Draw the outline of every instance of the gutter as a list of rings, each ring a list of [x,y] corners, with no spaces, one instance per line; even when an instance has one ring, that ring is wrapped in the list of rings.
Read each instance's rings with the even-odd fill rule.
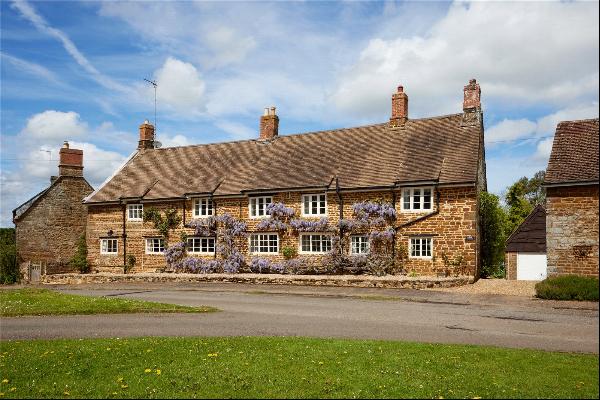
[[[548,183],[544,183],[543,182],[542,187],[547,188],[558,187],[579,186],[591,186],[598,185],[600,181],[574,181],[572,182]]]

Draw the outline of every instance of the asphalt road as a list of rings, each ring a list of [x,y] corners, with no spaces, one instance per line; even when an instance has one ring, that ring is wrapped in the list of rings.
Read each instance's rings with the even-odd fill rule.
[[[26,317],[4,318],[0,319],[0,339],[12,339],[155,336],[299,336],[403,340],[425,342],[473,344],[577,352],[598,353],[599,343],[598,304],[580,304],[552,302],[504,296],[483,296],[429,291],[346,288],[296,287],[263,285],[209,284],[187,285],[157,285],[149,284],[109,286],[56,287],[61,291],[74,294],[101,296],[114,296],[185,305],[205,305],[217,307],[221,312],[205,314],[140,314]]]

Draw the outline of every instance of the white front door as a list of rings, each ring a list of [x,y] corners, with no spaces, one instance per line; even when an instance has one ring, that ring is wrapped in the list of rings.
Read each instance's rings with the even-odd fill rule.
[[[517,253],[517,280],[544,280],[547,276],[547,258],[546,254],[536,253]]]

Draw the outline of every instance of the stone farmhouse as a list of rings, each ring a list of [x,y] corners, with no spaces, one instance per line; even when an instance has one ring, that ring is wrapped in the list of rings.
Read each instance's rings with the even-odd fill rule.
[[[599,127],[599,118],[593,119],[560,122],[557,127],[546,172],[544,185],[546,189],[546,238],[548,275],[578,274],[598,277],[599,251]]]
[[[93,188],[83,176],[83,150],[69,148],[67,141],[59,151],[59,175],[51,177],[49,186],[12,211],[16,233],[17,261],[20,266],[20,270],[26,280],[31,277],[32,269],[36,275],[44,273],[52,274],[70,271],[69,261],[75,253],[78,241],[85,232],[85,226],[87,219],[87,208],[82,202],[83,198],[93,192]]]
[[[332,236],[339,234],[339,251],[349,255],[364,255],[370,251],[370,232],[368,228],[342,230],[340,221],[353,218],[353,205],[367,201],[387,204],[395,210],[393,251],[404,256],[403,272],[426,275],[445,274],[477,275],[480,265],[478,202],[480,192],[486,190],[484,132],[479,85],[474,78],[464,88],[463,110],[456,114],[416,119],[408,118],[408,97],[401,86],[392,96],[390,121],[372,125],[282,136],[278,135],[279,118],[274,107],[266,110],[260,121],[260,131],[256,139],[219,143],[156,149],[153,126],[146,121],[140,126],[138,147],[118,170],[83,202],[88,208],[87,227],[88,261],[94,271],[119,271],[134,258],[133,272],[162,270],[167,266],[163,250],[185,234],[188,255],[206,259],[218,258],[219,234],[198,236],[191,226],[211,217],[228,214],[247,225],[247,237],[235,239],[247,263],[254,256],[276,261],[291,255],[308,263],[318,265],[334,245]],[[299,221],[325,221],[320,229],[300,231],[261,228],[261,222],[270,217],[268,205],[280,203],[292,210]],[[152,222],[144,221],[144,212],[150,209],[163,213],[171,209],[179,219],[165,238]]]

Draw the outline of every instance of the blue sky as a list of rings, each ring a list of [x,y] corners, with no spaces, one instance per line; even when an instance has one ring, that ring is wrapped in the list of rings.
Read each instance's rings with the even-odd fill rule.
[[[387,121],[390,111],[390,96],[401,83],[410,98],[409,117],[414,118],[461,112],[462,88],[473,77],[481,84],[484,109],[489,190],[498,193],[520,176],[529,176],[546,166],[557,121],[597,117],[599,96],[598,2],[536,2],[526,3],[474,2],[159,2],[79,2],[1,1],[1,49],[0,226],[11,226],[11,210],[45,187],[57,169],[58,150],[64,139],[84,149],[85,175],[96,188],[135,149],[140,122],[153,119],[153,91],[143,78],[158,80],[158,139],[166,146],[256,138],[259,117],[265,106],[277,105],[281,134],[351,126]]]

